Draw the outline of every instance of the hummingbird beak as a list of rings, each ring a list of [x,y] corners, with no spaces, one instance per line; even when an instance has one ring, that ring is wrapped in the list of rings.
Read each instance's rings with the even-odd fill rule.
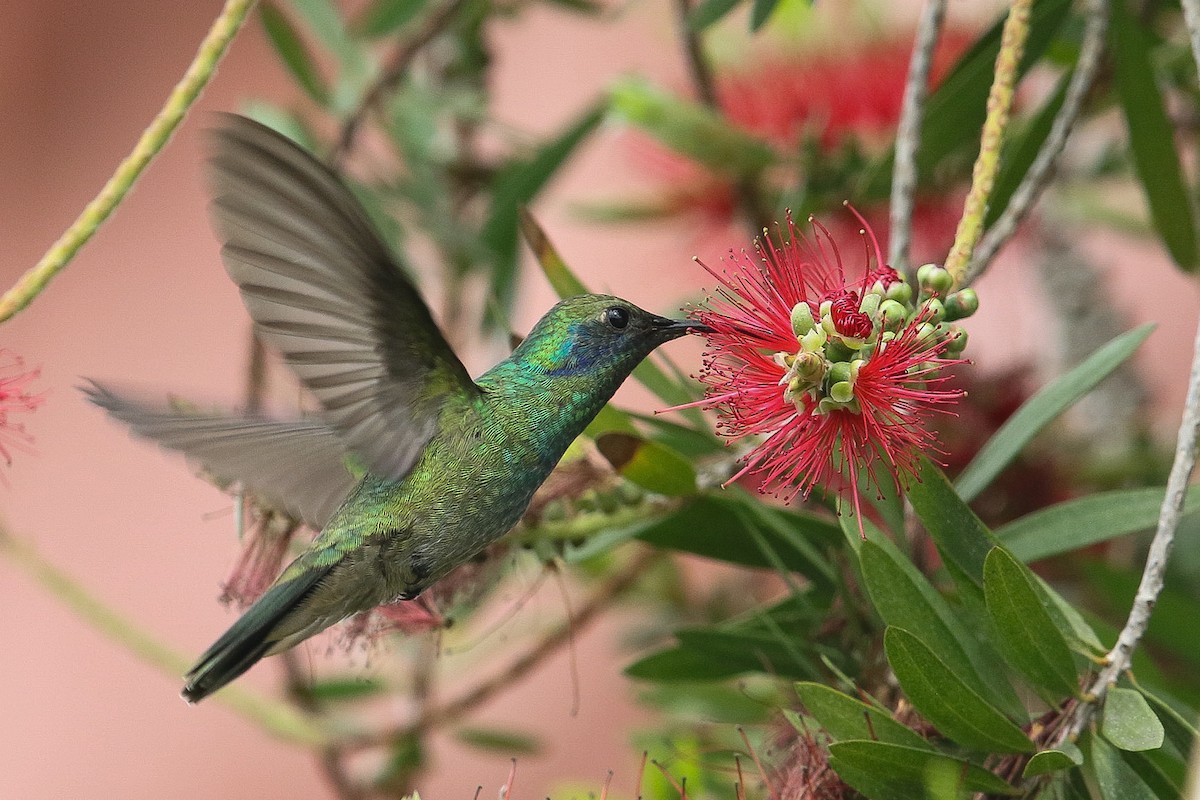
[[[709,326],[695,320],[675,320],[655,315],[651,320],[651,326],[654,331],[664,335],[667,340],[677,338],[693,331],[699,333],[710,333],[713,329]]]

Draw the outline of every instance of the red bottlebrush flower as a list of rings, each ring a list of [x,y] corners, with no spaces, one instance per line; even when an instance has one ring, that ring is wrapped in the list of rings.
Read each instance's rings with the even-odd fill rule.
[[[12,415],[35,410],[44,400],[44,395],[28,393],[28,385],[40,376],[40,369],[26,370],[24,359],[0,348],[0,456],[8,466],[12,464],[12,450],[28,451],[34,439],[26,431],[23,424],[12,420]]]
[[[259,508],[254,505],[253,499],[239,499],[238,502],[247,502],[251,507],[251,513],[257,516],[244,540],[242,551],[230,577],[224,586],[220,600],[224,603],[234,603],[243,609],[256,601],[270,586],[279,574],[293,539],[302,524],[287,514],[276,510]]]
[[[718,409],[720,432],[734,440],[754,434],[765,437],[731,481],[752,473],[763,477],[763,489],[777,489],[787,500],[810,493],[817,484],[838,488],[847,480],[861,525],[857,484],[864,473],[867,485],[880,486],[879,465],[883,465],[899,489],[905,475],[915,475],[918,453],[937,449],[935,436],[927,427],[930,417],[963,394],[946,386],[942,367],[961,361],[946,355],[962,350],[959,330],[940,323],[936,301],[911,305],[912,289],[884,262],[873,233],[864,228],[872,243],[861,279],[850,284],[831,233],[815,221],[813,237],[805,236],[788,216],[786,241],[778,244],[768,238],[755,243],[757,260],[745,252],[729,255],[730,270],[720,273],[705,267],[719,282],[715,297],[692,315],[711,327],[700,380],[708,386],[705,398],[697,405]]]

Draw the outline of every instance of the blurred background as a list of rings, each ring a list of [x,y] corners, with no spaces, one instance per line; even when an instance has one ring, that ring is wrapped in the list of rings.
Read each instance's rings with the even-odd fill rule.
[[[36,441],[32,452],[17,452],[0,493],[4,523],[109,605],[179,652],[194,656],[233,620],[235,612],[215,602],[236,555],[230,499],[197,477],[184,461],[131,438],[75,391],[85,376],[231,406],[243,402],[249,323],[210,232],[201,170],[202,134],[216,110],[238,110],[254,98],[292,106],[301,96],[252,17],[189,119],[108,224],[34,304],[0,330],[0,345],[42,369],[34,390],[46,392],[43,405],[24,422]],[[64,797],[185,798],[329,797],[330,792],[311,753],[273,739],[215,703],[189,708],[178,697],[180,681],[144,664],[85,624],[6,561],[0,559],[0,796],[31,799]],[[221,4],[6,0],[0,7],[0,278],[6,287],[35,262],[105,181],[181,75]],[[538,197],[533,210],[565,258],[590,287],[619,294],[664,314],[700,297],[708,279],[690,257],[717,264],[727,247],[749,245],[736,220],[716,214],[673,215],[652,224],[597,224],[597,204],[656,190],[635,134],[606,122]],[[522,135],[545,136],[565,127],[622,75],[636,73],[664,86],[685,86],[688,75],[666,3],[638,2],[612,8],[602,21],[541,4],[489,26],[491,114]],[[624,796],[631,794],[641,750],[630,733],[653,722],[655,712],[634,701],[640,688],[620,672],[635,656],[624,635],[633,607],[584,630],[574,643],[576,677],[564,649],[470,715],[478,726],[516,726],[542,742],[537,754],[520,755],[515,796],[542,797],[572,783],[598,784],[611,769]],[[1101,301],[1117,330],[1150,320],[1159,327],[1135,359],[1136,407],[1152,437],[1172,436],[1181,406],[1188,348],[1196,323],[1198,290],[1150,238],[1048,217],[1039,222],[1068,238],[1074,255],[1090,262],[1106,289]],[[1059,367],[1059,342],[1048,340],[1046,247],[1018,239],[977,285],[983,308],[969,323],[971,359],[988,374],[1020,370],[1032,387]],[[514,641],[563,617],[561,593],[526,559],[491,601],[496,632],[476,646],[445,653],[436,664],[443,696],[508,662]],[[509,774],[509,759],[440,734],[432,742],[421,794],[428,798],[491,797]],[[524,249],[509,324],[524,333],[556,298]],[[349,665],[374,675],[389,659],[323,637],[305,646],[301,662]],[[473,374],[505,354],[503,338],[484,341],[469,325],[455,338]],[[910,37],[915,8],[892,7],[872,12],[877,28]],[[970,35],[990,23],[996,9],[952,4],[953,24]],[[448,305],[434,265],[414,263],[436,315]],[[244,678],[253,688],[276,692],[281,672],[272,658]],[[849,4],[829,3],[813,14],[831,30],[854,13]],[[732,63],[757,46],[730,34],[716,45]],[[699,343],[682,342],[670,354],[689,372],[698,368]],[[621,404],[650,411],[658,401],[631,385],[617,397]],[[1114,204],[1141,204],[1136,187],[1113,185]],[[369,143],[353,168],[361,176],[373,166]]]

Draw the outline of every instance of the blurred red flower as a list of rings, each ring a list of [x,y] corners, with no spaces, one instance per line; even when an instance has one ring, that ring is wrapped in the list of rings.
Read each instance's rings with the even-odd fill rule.
[[[8,466],[12,464],[12,450],[28,451],[34,439],[26,431],[23,423],[13,420],[12,415],[33,411],[45,400],[43,395],[29,393],[28,386],[40,376],[40,369],[27,369],[22,358],[6,350],[0,349],[0,455]]]

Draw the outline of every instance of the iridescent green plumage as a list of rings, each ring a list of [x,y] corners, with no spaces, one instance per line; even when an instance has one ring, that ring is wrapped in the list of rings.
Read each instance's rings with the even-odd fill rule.
[[[87,391],[91,399],[138,433],[198,460],[214,475],[237,482],[291,511],[322,532],[253,606],[204,654],[187,676],[183,697],[195,703],[242,673],[263,656],[282,651],[348,616],[397,599],[413,597],[512,528],[563,453],[638,363],[657,346],[700,326],[650,314],[615,296],[584,295],[563,300],[543,317],[513,355],[473,381],[442,337],[423,302],[374,231],[360,205],[335,175],[287,139],[249,120],[234,117],[216,135],[212,167],[217,225],[225,241],[223,256],[262,337],[272,344],[323,406],[321,420],[286,421],[189,415],[136,403],[99,385]],[[366,466],[366,476],[357,480],[345,467],[347,457]]]

